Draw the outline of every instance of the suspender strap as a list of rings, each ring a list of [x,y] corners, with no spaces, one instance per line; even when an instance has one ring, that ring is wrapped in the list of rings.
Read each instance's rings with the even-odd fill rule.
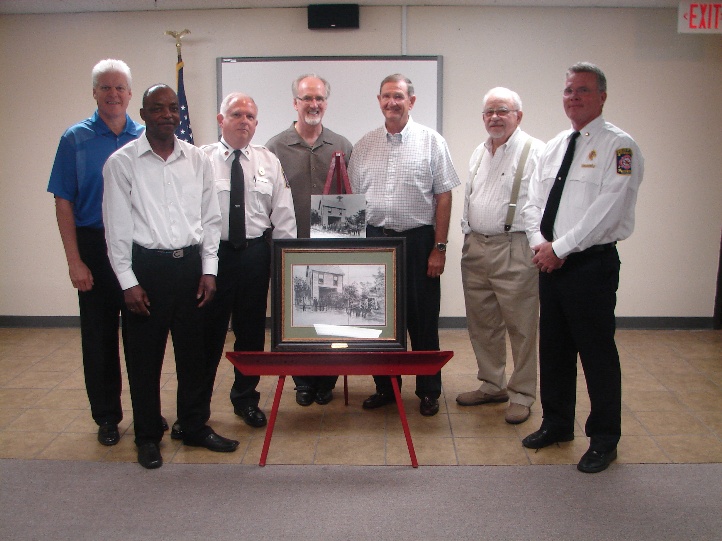
[[[529,137],[524,145],[516,171],[512,188],[511,196],[505,223],[503,231],[508,232],[512,226],[517,205],[518,196],[522,177],[532,141],[531,137]]]

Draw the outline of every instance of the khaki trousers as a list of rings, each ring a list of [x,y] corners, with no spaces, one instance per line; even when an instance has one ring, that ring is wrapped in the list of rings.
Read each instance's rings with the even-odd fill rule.
[[[480,388],[481,392],[494,393],[506,388],[512,402],[530,407],[535,402],[537,379],[537,335],[539,316],[539,306],[538,271],[532,262],[533,253],[523,232],[518,232],[487,236],[472,232],[466,235],[462,252],[461,267],[466,309],[468,329],[478,366],[478,379],[483,382]],[[512,376],[506,382],[506,343],[505,338],[507,331],[510,339],[514,368]]]

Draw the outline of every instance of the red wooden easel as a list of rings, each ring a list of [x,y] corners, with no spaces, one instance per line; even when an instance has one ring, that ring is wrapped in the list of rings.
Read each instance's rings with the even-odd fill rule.
[[[352,194],[351,188],[345,164],[343,152],[338,151],[333,153],[329,168],[325,185],[323,195],[329,195],[334,175],[336,176],[337,188],[337,194],[343,194],[345,188],[345,193]]]
[[[260,459],[259,466],[265,466],[286,377],[302,375],[317,376],[344,375],[344,397],[348,406],[348,375],[378,375],[390,377],[394,394],[412,465],[416,469],[418,464],[396,375],[434,375],[454,356],[452,351],[376,351],[362,352],[348,351],[294,352],[284,351],[282,352],[227,352],[226,356],[240,372],[246,375],[265,375],[278,376],[278,381]],[[334,152],[330,164],[323,195],[329,195],[335,175],[338,195],[352,192],[342,152]]]
[[[259,466],[265,466],[286,376],[291,375],[344,375],[345,379],[349,375],[386,375],[390,377],[411,461],[412,467],[417,468],[418,464],[396,376],[403,375],[434,375],[453,357],[453,351],[413,351],[411,352],[227,352],[226,356],[235,367],[245,375],[275,375],[279,377],[260,459]]]

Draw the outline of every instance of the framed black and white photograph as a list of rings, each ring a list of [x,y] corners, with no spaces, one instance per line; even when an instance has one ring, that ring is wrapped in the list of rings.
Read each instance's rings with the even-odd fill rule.
[[[341,350],[366,351],[371,350],[406,351],[404,261],[405,242],[403,238],[321,238],[317,239],[286,239],[273,241],[272,312],[272,351],[322,351]]]
[[[366,238],[366,194],[337,194],[335,195],[311,195],[310,228],[310,238]]]

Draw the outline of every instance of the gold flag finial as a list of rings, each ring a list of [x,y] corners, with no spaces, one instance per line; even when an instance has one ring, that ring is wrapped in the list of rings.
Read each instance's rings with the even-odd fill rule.
[[[191,33],[189,29],[185,29],[181,31],[167,30],[164,35],[169,35],[175,38],[178,58],[178,62],[182,62],[181,47],[181,41],[184,36]]]

